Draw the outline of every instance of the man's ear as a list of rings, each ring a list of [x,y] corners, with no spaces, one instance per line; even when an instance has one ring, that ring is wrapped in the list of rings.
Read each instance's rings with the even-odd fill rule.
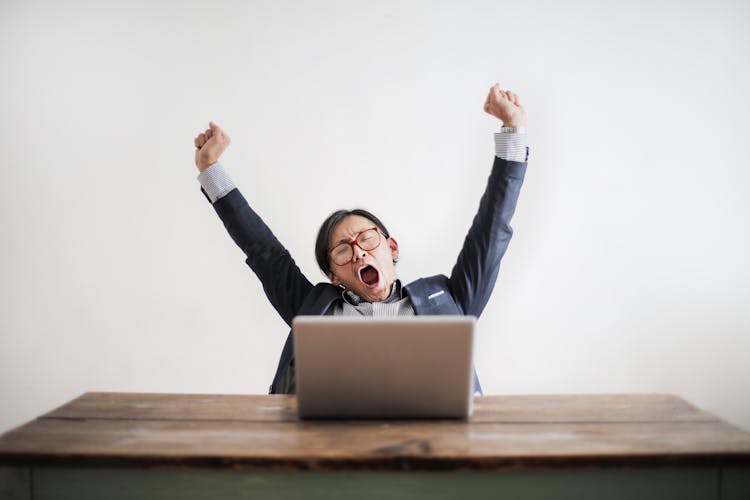
[[[329,271],[327,274],[327,276],[332,284],[337,286],[341,284],[341,281],[332,273],[334,272]]]
[[[399,254],[398,251],[398,244],[394,237],[390,237],[388,240],[392,256],[392,260],[397,263]]]

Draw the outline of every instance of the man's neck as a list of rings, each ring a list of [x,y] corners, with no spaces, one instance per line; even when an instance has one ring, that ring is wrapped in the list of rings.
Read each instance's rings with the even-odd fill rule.
[[[403,289],[400,280],[396,279],[392,285],[390,294],[386,299],[376,302],[392,302],[400,300],[403,298]],[[342,298],[349,303],[355,306],[363,302],[369,302],[350,290],[344,290],[342,294]]]

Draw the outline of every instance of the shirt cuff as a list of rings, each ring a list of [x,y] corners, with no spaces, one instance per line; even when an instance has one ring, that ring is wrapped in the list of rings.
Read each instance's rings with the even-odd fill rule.
[[[495,155],[500,158],[507,161],[524,162],[528,161],[528,154],[527,135],[524,130],[515,132],[503,132],[495,133]]]
[[[236,187],[232,179],[220,163],[215,162],[198,175],[197,179],[212,203],[214,203],[219,199],[226,195]]]

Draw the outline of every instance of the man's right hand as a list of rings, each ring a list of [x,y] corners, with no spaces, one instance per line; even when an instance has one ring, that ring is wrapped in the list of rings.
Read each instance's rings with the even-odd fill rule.
[[[201,173],[211,165],[216,162],[224,151],[230,145],[231,139],[219,126],[212,122],[209,122],[209,128],[204,132],[195,137],[194,143],[196,147],[195,158],[195,163]]]

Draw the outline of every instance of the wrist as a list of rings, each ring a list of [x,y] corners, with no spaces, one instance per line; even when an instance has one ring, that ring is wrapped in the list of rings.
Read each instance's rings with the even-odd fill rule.
[[[200,173],[201,172],[202,172],[209,168],[212,164],[216,163],[216,161],[200,161],[195,163]]]
[[[513,117],[515,118],[510,118],[506,120],[501,120],[503,124],[504,127],[524,127],[526,126],[526,122],[525,118]]]

